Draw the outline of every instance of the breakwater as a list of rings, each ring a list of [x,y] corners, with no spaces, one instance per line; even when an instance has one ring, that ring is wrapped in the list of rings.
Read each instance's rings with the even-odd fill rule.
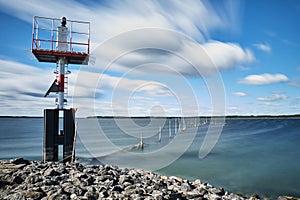
[[[224,188],[216,188],[207,183],[203,183],[199,180],[192,181],[184,180],[178,177],[172,176],[162,176],[155,173],[146,171],[139,169],[123,169],[109,165],[94,165],[84,166],[79,163],[66,163],[34,161],[30,161],[19,158],[19,159],[0,161],[0,199],[54,199],[148,199],[236,199],[254,199],[257,197],[252,197],[248,198],[224,191]]]

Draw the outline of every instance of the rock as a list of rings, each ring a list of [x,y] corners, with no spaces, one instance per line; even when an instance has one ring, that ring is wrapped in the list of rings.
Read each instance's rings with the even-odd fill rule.
[[[142,195],[146,195],[146,192],[144,188],[139,188],[141,187],[137,188],[137,194],[138,194],[142,196]]]
[[[99,198],[105,198],[109,197],[109,195],[107,191],[101,191],[99,194]]]
[[[216,194],[212,194],[208,193],[209,194],[204,195],[204,198],[206,198],[210,200],[222,200],[222,197]]]
[[[167,182],[168,178],[167,176],[161,176],[162,181],[163,180],[166,180]]]
[[[121,175],[119,178],[119,183],[121,184],[125,184],[123,183],[127,182],[131,184],[134,184],[134,181],[129,177],[125,175]]]
[[[122,184],[128,179],[126,176],[127,175],[121,175],[119,178],[119,183]]]
[[[143,199],[137,194],[131,194],[130,197],[130,199],[139,200]],[[157,200],[160,200],[160,198],[157,198]]]
[[[170,176],[169,178],[172,180],[174,180],[181,183],[183,182],[183,179],[175,176]]]
[[[133,190],[136,188],[135,185],[130,185],[124,188],[126,191]]]
[[[76,178],[72,178],[71,181],[74,186],[80,186],[81,184],[81,183],[80,179]]]
[[[34,184],[38,182],[39,182],[43,181],[43,177],[42,177],[38,175],[31,175],[29,176],[24,180],[28,183],[33,184]]]
[[[17,175],[18,176],[14,176],[13,178],[13,182],[17,184],[19,184],[23,183],[24,179],[21,177]]]
[[[75,199],[73,200],[78,199],[77,195],[75,194],[71,194],[70,197],[70,199]]]
[[[199,192],[201,196],[205,197],[204,196],[209,192],[207,190],[203,189],[201,190],[199,191],[201,192]]]
[[[200,186],[202,184],[201,180],[197,179],[193,182],[191,183],[196,186]]]
[[[59,176],[60,174],[60,173],[51,168],[48,168],[46,171],[45,169],[44,176]]]
[[[7,196],[5,196],[7,197],[3,199],[6,200],[4,199],[10,200],[25,200],[25,197],[19,192],[15,192],[17,193],[10,194]]]
[[[5,186],[11,184],[8,182],[0,180],[0,190],[5,187]]]
[[[55,193],[49,197],[48,200],[69,200],[69,197],[65,194],[59,194]]]
[[[246,199],[236,194],[231,193],[225,196],[223,196],[223,199],[228,200],[242,200]]]
[[[59,185],[59,182],[55,180],[49,179],[47,179],[43,181],[44,185],[49,186],[55,185]]]
[[[300,198],[298,198],[290,196],[280,196],[279,195],[278,200],[300,200]]]
[[[40,191],[29,190],[25,192],[24,195],[28,200],[28,198],[36,200],[43,198],[45,195],[44,193]]]
[[[81,173],[76,173],[74,177],[82,179],[84,179],[88,178],[88,175],[84,173],[79,172]]]
[[[119,193],[123,191],[125,189],[123,187],[119,185],[114,185],[116,186],[113,186],[111,191],[115,191],[119,192]]]
[[[249,200],[257,200],[262,199],[256,194],[254,194],[250,196]]]
[[[25,160],[22,158],[16,158],[16,159],[11,161],[11,163],[17,165],[22,164],[29,165],[30,163],[30,161],[26,160]]]
[[[156,200],[158,197],[162,197],[163,196],[163,192],[158,190],[153,190],[151,194],[151,196],[153,196]]]
[[[189,184],[187,183],[183,183],[181,186],[180,190],[183,192],[186,192],[190,190],[191,188]]]
[[[84,195],[84,197],[85,197],[89,200],[97,200],[99,196],[98,193],[97,193],[95,188],[94,187],[90,187],[90,189],[89,187],[87,191]]]
[[[226,193],[225,192],[223,188],[210,188],[208,191],[211,193],[221,196],[222,196]]]
[[[184,195],[186,195],[188,199],[193,199],[202,197],[202,195],[198,192],[194,190],[195,191],[190,191],[186,192],[186,194]]]
[[[169,199],[176,200],[182,200],[187,199],[180,194],[178,193],[172,193],[170,194],[169,195]]]

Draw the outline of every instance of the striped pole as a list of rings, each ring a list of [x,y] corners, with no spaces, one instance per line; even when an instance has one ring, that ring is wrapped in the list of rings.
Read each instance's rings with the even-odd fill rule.
[[[64,84],[65,68],[65,58],[61,57],[59,60],[59,68],[58,85],[58,107],[59,109],[63,109],[64,105]]]

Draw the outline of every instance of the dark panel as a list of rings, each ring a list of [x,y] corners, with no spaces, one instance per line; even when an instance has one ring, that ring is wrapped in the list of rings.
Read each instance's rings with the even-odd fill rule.
[[[69,110],[64,110],[64,141],[63,152],[64,162],[71,162],[72,158],[73,145],[74,141],[75,131],[75,112],[71,109]]]
[[[59,111],[56,109],[45,109],[44,112],[44,151],[43,160],[46,161],[57,161],[58,159],[58,151],[54,146],[55,138],[58,134],[59,122],[58,123],[59,115]]]

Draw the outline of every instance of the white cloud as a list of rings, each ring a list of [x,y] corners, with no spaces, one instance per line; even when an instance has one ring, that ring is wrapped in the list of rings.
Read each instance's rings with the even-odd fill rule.
[[[254,44],[255,47],[260,50],[265,52],[270,53],[271,52],[271,48],[270,45],[266,44],[259,43],[261,44]]]
[[[286,99],[289,97],[283,94],[273,94],[273,95],[266,97],[258,97],[257,100],[262,101],[276,101]]]
[[[136,90],[137,93],[146,93],[148,97],[149,96],[153,96],[151,97],[160,96],[165,97],[172,96],[172,94],[169,90],[168,87],[160,83],[149,81],[151,82],[144,83],[146,84],[141,84]]]
[[[235,92],[231,94],[235,95],[233,96],[242,97],[247,96],[247,94],[243,92]]]
[[[203,47],[204,49],[212,60],[215,65],[220,69],[226,69],[232,67],[236,65],[254,61],[254,56],[250,50],[248,49],[242,49],[238,44],[230,43],[225,43],[217,41],[211,41],[209,42],[204,44]]]
[[[288,77],[283,74],[272,74],[264,73],[266,74],[261,74],[249,75],[241,80],[240,79],[239,83],[253,85],[263,85],[275,83],[281,82],[285,82],[289,80]]]
[[[199,44],[194,41],[187,38],[183,35],[177,32],[169,31],[158,29],[142,29],[128,32],[105,42],[93,50],[93,55],[96,59],[95,67],[98,67],[102,69],[114,71],[123,71],[133,69],[137,72],[148,74],[155,72],[158,73],[176,74],[190,76],[203,76],[214,73],[216,71],[229,69],[242,64],[251,62],[255,59],[250,50],[241,48],[238,44],[214,41],[210,41],[202,44]]]
[[[228,107],[228,110],[233,111],[234,110],[238,110],[238,107],[236,106],[232,106]]]

